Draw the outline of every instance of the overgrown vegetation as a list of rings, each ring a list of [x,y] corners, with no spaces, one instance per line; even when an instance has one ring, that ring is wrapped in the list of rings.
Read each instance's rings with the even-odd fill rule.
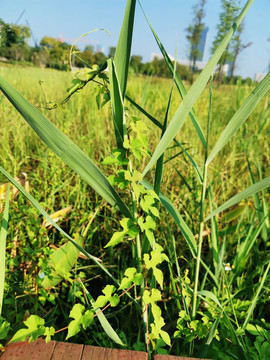
[[[6,260],[6,272],[2,261],[0,269],[0,306],[1,312],[0,335],[2,343],[44,336],[47,341],[51,338],[104,346],[123,346],[137,350],[222,359],[267,359],[269,355],[270,323],[269,314],[269,199],[270,173],[269,143],[265,140],[269,131],[269,102],[270,74],[255,88],[240,83],[216,88],[212,81],[212,72],[237,27],[252,4],[249,0],[206,67],[191,88],[187,91],[155,32],[151,27],[173,80],[127,77],[136,0],[128,0],[115,56],[100,67],[96,65],[77,72],[75,80],[70,73],[46,69],[1,68],[0,75],[2,125],[0,131],[0,144],[2,184],[8,179],[13,185],[0,187],[3,211],[0,239],[0,257]],[[30,126],[18,118],[17,109]],[[63,101],[67,88],[69,101]],[[41,113],[23,98],[40,108]],[[22,177],[15,180],[11,175]],[[15,86],[16,90],[5,79]]]

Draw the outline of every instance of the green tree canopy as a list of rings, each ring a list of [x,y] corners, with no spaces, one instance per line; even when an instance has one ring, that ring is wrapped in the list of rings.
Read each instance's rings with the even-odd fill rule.
[[[189,58],[192,65],[191,66],[192,71],[194,71],[196,66],[196,60],[202,55],[200,50],[199,47],[201,40],[201,34],[203,30],[205,25],[202,21],[205,15],[204,8],[206,1],[207,0],[199,0],[199,2],[193,7],[194,15],[195,13],[192,24],[186,29],[187,34],[187,38],[189,42]]]
[[[21,47],[20,51],[25,52],[28,45],[27,46],[27,41],[30,37],[31,35],[29,27],[22,25],[9,24],[0,19],[0,55],[3,56],[11,57],[12,55],[12,51],[10,51],[10,48],[15,46],[16,44],[16,48],[18,51],[18,46]]]
[[[221,4],[222,10],[219,16],[219,23],[217,27],[217,33],[212,46],[211,52],[213,54],[225,35],[229,30],[233,23],[240,9],[240,0],[221,0]],[[228,62],[233,62],[233,52],[229,45],[223,53],[219,61],[218,79],[219,83],[221,81],[222,73],[223,66]]]

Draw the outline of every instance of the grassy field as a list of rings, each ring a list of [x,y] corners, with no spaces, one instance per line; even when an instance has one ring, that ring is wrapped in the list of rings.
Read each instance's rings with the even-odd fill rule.
[[[163,207],[159,205],[161,216],[155,234],[171,262],[160,265],[164,275],[164,288],[161,305],[166,324],[165,330],[170,334],[172,341],[171,354],[203,354],[211,327],[220,315],[218,329],[207,356],[218,359],[230,359],[230,350],[239,355],[239,338],[243,341],[245,353],[252,359],[257,359],[258,350],[254,343],[269,352],[270,325],[269,308],[269,274],[255,301],[255,295],[269,261],[269,216],[261,223],[263,217],[267,214],[270,195],[267,189],[257,195],[252,196],[217,216],[205,225],[201,256],[206,266],[201,266],[199,277],[199,291],[212,291],[221,304],[223,312],[219,312],[214,298],[206,301],[204,296],[199,305],[195,329],[188,319],[177,318],[179,311],[189,305],[196,274],[196,261],[192,256],[182,233]],[[81,236],[87,251],[101,260],[103,265],[120,281],[127,267],[136,264],[135,246],[129,246],[130,242],[125,242],[113,248],[104,248],[115,231],[119,231],[120,214],[113,209],[78,176],[53,153],[47,148],[4,96],[0,94],[0,152],[1,166],[15,177],[27,173],[30,192],[50,215],[71,205],[72,209],[59,220],[58,224],[72,237]],[[12,325],[12,334],[22,326],[22,321],[30,314],[36,314],[44,318],[47,324],[59,329],[67,327],[69,311],[76,302],[87,303],[86,296],[77,279],[81,279],[93,297],[99,297],[104,286],[111,281],[97,266],[81,256],[64,281],[49,291],[42,289],[38,276],[53,249],[65,243],[65,239],[54,228],[44,226],[43,219],[20,193],[10,204],[10,216],[7,241],[7,264],[3,315]],[[63,99],[73,77],[71,73],[47,69],[15,67],[0,67],[0,74],[6,79],[31,103],[70,138],[108,175],[113,174],[114,166],[100,165],[116,146],[109,102],[99,111],[96,105],[96,87],[92,83],[73,96],[67,104],[55,110],[46,110],[47,102],[59,102]],[[270,129],[269,94],[264,97],[244,124],[208,168],[208,187],[204,210],[206,215],[233,196],[248,187],[254,182],[270,176],[270,164],[269,133]],[[199,233],[201,184],[186,153],[173,143],[165,153],[165,161],[161,191],[170,198],[197,239]],[[209,149],[213,147],[228,122],[254,88],[239,84],[235,86],[213,86]],[[158,78],[133,77],[128,81],[127,94],[160,122],[164,121],[172,81]],[[123,297],[122,306],[105,310],[107,317],[123,342],[131,349],[144,349],[144,334],[141,322],[141,314],[129,297]],[[177,140],[200,167],[204,164],[204,150],[189,118],[177,136]],[[92,328],[73,337],[71,341],[104,346],[115,346],[96,321]],[[140,116],[147,126],[149,149],[152,153],[159,142],[161,131],[126,100],[128,116]],[[195,105],[195,111],[205,134],[207,130],[209,91],[209,84]],[[174,114],[180,102],[180,96],[174,88],[169,118]],[[134,160],[133,167],[141,173],[150,159],[146,155],[140,161]],[[243,243],[247,251],[240,265],[235,261]],[[241,330],[247,316],[251,317],[250,327],[246,333]],[[67,334],[63,330],[54,337],[58,340],[63,340]],[[147,179],[153,184],[154,171],[147,173]],[[219,255],[215,257],[214,238],[218,245]],[[195,336],[188,340],[183,327]],[[123,190],[124,198],[129,201],[129,191]],[[163,345],[161,340],[157,351],[162,352]],[[0,177],[1,184],[6,182],[5,176]],[[256,325],[264,329],[260,333]],[[132,319],[132,327],[127,317]]]

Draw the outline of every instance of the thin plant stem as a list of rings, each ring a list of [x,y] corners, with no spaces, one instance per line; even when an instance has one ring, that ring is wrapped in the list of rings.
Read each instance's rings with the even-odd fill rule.
[[[200,224],[199,229],[198,246],[197,251],[196,268],[195,273],[194,290],[193,294],[192,313],[192,318],[195,319],[197,311],[197,296],[199,280],[199,275],[201,259],[201,253],[203,240],[204,220],[204,212],[206,196],[207,184],[207,172],[208,168],[207,163],[208,151],[209,137],[211,124],[212,104],[212,81],[213,77],[210,78],[209,97],[209,106],[207,124],[207,132],[206,139],[205,154],[203,172],[203,177],[201,197],[200,208]]]

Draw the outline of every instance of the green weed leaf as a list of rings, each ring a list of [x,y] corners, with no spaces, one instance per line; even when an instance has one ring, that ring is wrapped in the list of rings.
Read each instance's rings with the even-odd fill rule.
[[[10,323],[5,320],[3,321],[1,321],[0,330],[0,339],[4,339],[7,336],[10,329]]]
[[[102,291],[104,295],[100,295],[97,299],[95,303],[93,305],[94,308],[101,308],[103,307],[109,302],[113,308],[114,307],[117,306],[120,300],[117,294],[112,295],[115,291],[116,290],[114,286],[112,285],[107,285]]]
[[[159,319],[155,320],[155,322],[151,324],[152,333],[149,335],[150,340],[155,340],[160,338],[169,346],[171,346],[171,342],[170,337],[168,333],[161,329],[165,324],[164,320],[161,316]]]
[[[161,299],[161,292],[157,289],[153,288],[151,291],[151,295],[150,292],[148,290],[144,290],[143,296],[143,300],[144,304],[150,305],[149,304],[153,305],[154,304],[155,306],[155,302],[160,301]]]
[[[93,320],[94,316],[94,312],[89,310],[87,310],[84,314],[85,307],[81,304],[75,304],[70,312],[69,318],[70,317],[74,319],[74,320],[70,322],[70,323],[68,327],[68,333],[66,339],[66,340],[75,335],[81,330],[81,327],[86,330],[87,327],[89,327]]]
[[[29,342],[33,342],[34,341],[41,336],[45,335],[46,329],[44,325],[45,323],[44,319],[43,319],[36,315],[32,315],[23,323],[28,327],[18,330],[12,338],[10,342],[15,342],[24,341],[28,338],[29,338]]]
[[[151,260],[149,254],[144,254],[143,258],[145,263],[145,266],[148,270],[152,268],[156,281],[158,282],[161,287],[162,290],[163,288],[163,273],[159,268],[158,270],[157,265],[161,264],[164,260],[169,261],[168,257],[164,254],[162,252],[162,247],[155,245],[156,249],[152,251],[151,252]]]
[[[133,282],[135,285],[139,285],[142,283],[143,279],[143,275],[137,272],[136,268],[129,268],[125,271],[124,275],[126,276],[122,279],[119,289],[119,290],[124,289],[126,289],[130,287]]]
[[[127,165],[129,161],[126,157],[126,154],[124,149],[116,149],[114,150],[113,150],[111,155],[105,158],[102,163],[107,165],[114,164],[118,166]]]
[[[129,235],[131,238],[135,238],[138,235],[139,231],[138,227],[134,224],[132,220],[127,218],[125,218],[121,220],[120,223],[123,229],[121,232],[115,232],[110,240],[106,245],[105,248],[110,246],[114,246],[120,243],[123,239],[125,235]]]
[[[145,213],[152,213],[154,216],[159,217],[159,212],[155,205],[155,199],[150,195],[145,195],[143,199],[140,202],[140,204]]]
[[[45,338],[45,342],[47,343],[51,341],[51,337],[55,334],[55,329],[52,327],[48,328],[50,327],[46,327],[45,330],[44,334]]]

